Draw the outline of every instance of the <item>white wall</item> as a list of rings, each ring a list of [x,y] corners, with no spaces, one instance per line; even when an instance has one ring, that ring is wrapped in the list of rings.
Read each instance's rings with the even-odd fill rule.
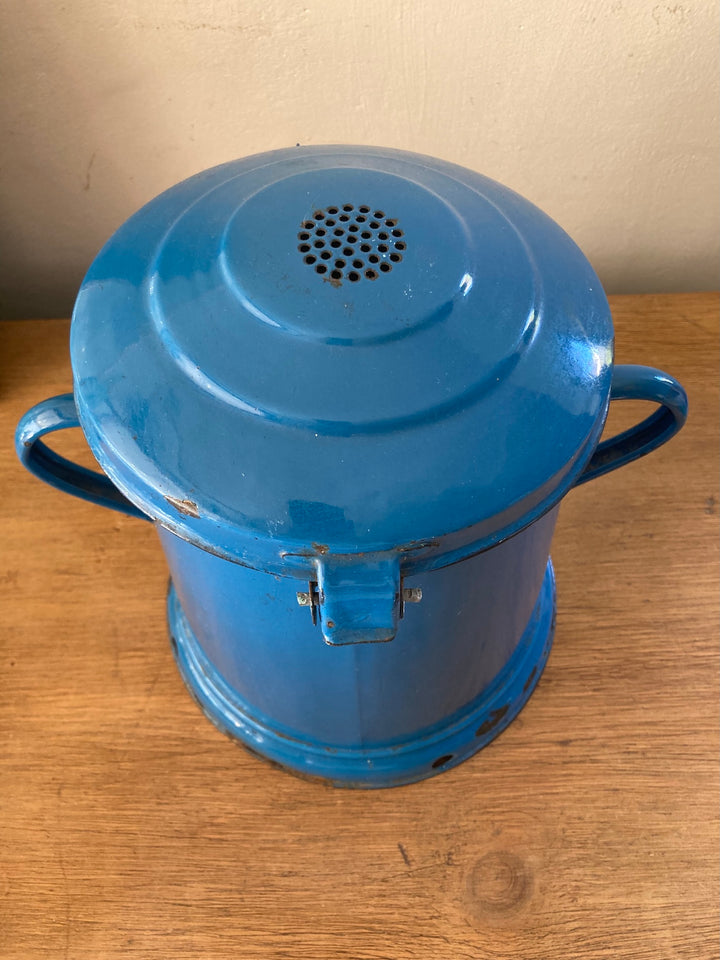
[[[135,208],[182,177],[231,158],[283,145],[331,142],[368,143],[419,150],[470,166],[518,190],[554,216],[584,248],[610,292],[700,289],[717,285],[718,239],[718,4],[712,0],[287,0],[3,0],[0,63],[2,300],[4,316],[66,315],[85,269],[104,240]]]

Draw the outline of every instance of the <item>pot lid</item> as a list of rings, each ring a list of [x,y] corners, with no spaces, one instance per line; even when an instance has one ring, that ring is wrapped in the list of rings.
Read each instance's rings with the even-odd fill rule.
[[[601,284],[581,251],[551,219],[512,191],[462,167],[407,152],[375,148],[326,146],[278,150],[222,165],[175,186],[142,208],[105,245],[83,281],[73,316],[71,350],[78,412],[94,454],[113,481],[143,511],[187,539],[219,554],[264,569],[302,574],[311,557],[400,550],[409,564],[440,565],[506,537],[550,507],[570,486],[595,448],[607,410],[612,360],[612,323]]]

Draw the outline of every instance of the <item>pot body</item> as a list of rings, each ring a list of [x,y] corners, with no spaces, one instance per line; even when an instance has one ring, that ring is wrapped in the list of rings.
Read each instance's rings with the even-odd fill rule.
[[[172,577],[168,604],[171,638],[182,676],[205,713],[216,725],[265,757],[302,774],[322,777],[342,786],[390,786],[415,781],[461,762],[498,734],[520,710],[533,689],[549,651],[554,621],[554,585],[549,553],[557,507],[519,533],[491,549],[456,564],[404,579],[405,588],[420,587],[423,600],[406,606],[395,638],[388,642],[328,646],[307,609],[298,605],[297,592],[308,587],[300,580],[261,572],[221,559],[158,527]]]

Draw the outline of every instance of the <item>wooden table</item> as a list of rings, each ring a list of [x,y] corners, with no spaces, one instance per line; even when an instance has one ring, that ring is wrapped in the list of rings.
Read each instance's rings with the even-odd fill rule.
[[[9,442],[17,418],[35,401],[71,388],[66,320],[0,324],[2,662],[0,708],[0,956],[6,960],[45,958],[293,958],[347,960],[482,960],[486,958],[709,960],[718,956],[718,676],[717,297],[705,295],[613,297],[618,362],[648,363],[672,371],[690,390],[691,416],[683,433],[654,455],[570,493],[562,509],[553,552],[559,587],[559,615],[554,649],[538,688],[519,718],[489,747],[458,768],[411,787],[371,792],[343,791],[297,779],[252,757],[218,733],[201,715],[182,685],[167,642],[164,611],[167,571],[152,527],[62,495],[21,470]],[[83,440],[75,430],[57,438],[56,449],[78,456]],[[632,403],[616,419],[638,417]]]

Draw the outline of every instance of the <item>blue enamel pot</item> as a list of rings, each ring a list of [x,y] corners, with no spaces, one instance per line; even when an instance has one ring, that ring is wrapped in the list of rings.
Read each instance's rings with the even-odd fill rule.
[[[119,228],[97,257],[79,290],[70,336],[74,393],[46,400],[28,412],[17,427],[17,453],[30,471],[62,490],[155,523],[171,572],[167,615],[175,658],[191,693],[212,722],[259,754],[299,773],[354,787],[390,787],[427,777],[463,762],[508,725],[532,693],[550,651],[555,615],[555,588],[549,552],[559,502],[571,488],[644,455],[670,438],[686,420],[686,393],[672,377],[653,368],[613,365],[613,325],[601,284],[581,251],[551,219],[511,190],[459,166],[401,151],[361,147],[307,147],[261,154],[212,169],[169,189]],[[80,425],[106,477],[57,456],[41,439],[48,432]],[[657,405],[649,417],[628,431],[599,442],[610,401],[641,398]]]

